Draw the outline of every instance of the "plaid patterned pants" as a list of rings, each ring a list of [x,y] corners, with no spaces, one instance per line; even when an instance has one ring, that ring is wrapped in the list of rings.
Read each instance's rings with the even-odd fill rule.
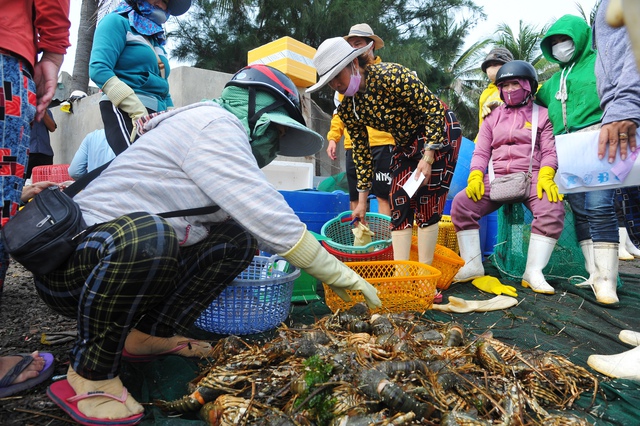
[[[25,170],[27,165],[31,126],[36,110],[36,89],[35,84],[29,71],[22,62],[14,57],[0,53],[0,180],[0,186],[2,206],[0,210],[0,226],[2,226],[17,212],[24,183]],[[0,239],[0,297],[9,261],[9,257]]]
[[[154,336],[167,337],[184,334],[201,313],[229,283],[249,265],[256,251],[257,244],[254,238],[232,220],[213,225],[206,240],[192,246],[180,247],[174,229],[160,216],[140,212],[126,215],[94,227],[81,243],[67,263],[54,272],[36,278],[36,289],[45,303],[57,312],[77,319],[78,337],[70,355],[71,366],[82,376],[91,380],[109,379],[118,375],[122,350],[129,330],[134,327],[143,332]]]
[[[632,186],[634,187],[617,188],[615,191],[616,202],[620,209],[620,215],[623,216],[623,221],[624,225],[627,229],[631,241],[636,247],[640,247],[640,186]]]

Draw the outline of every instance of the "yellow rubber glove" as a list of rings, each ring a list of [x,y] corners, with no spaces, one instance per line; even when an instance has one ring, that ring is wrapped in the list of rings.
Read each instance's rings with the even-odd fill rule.
[[[475,170],[469,173],[468,180],[468,185],[465,190],[468,197],[475,202],[479,201],[485,193],[485,188],[483,180],[484,173],[478,170]]]
[[[102,88],[102,90],[113,104],[115,106],[127,112],[133,124],[133,130],[130,139],[131,143],[137,135],[136,120],[148,114],[147,110],[133,90],[125,83],[121,81],[118,77],[115,76],[106,81]]]
[[[482,108],[481,112],[483,120],[487,116],[496,108],[502,104],[503,102],[499,100],[495,100],[487,102],[482,106]]]
[[[377,295],[377,290],[370,284],[324,249],[310,232],[305,231],[300,239],[293,248],[281,255],[295,266],[305,270],[309,274],[325,283],[341,298],[347,302],[351,300],[346,290],[357,290],[362,292],[367,304],[371,308],[376,308],[383,305]]]
[[[507,286],[502,284],[497,278],[490,276],[482,276],[484,277],[477,278],[472,281],[472,284],[481,290],[490,293],[498,295],[504,294],[513,297],[517,297],[517,293],[515,288],[511,286]]]
[[[543,199],[543,189],[545,191],[550,202],[557,202],[563,200],[563,196],[559,193],[558,187],[554,181],[555,171],[554,169],[548,166],[543,166],[540,170],[538,174],[537,191],[537,195],[539,199]]]

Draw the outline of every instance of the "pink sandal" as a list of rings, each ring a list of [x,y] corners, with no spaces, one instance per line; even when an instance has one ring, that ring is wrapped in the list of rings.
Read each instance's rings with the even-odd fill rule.
[[[122,403],[126,401],[128,394],[127,389],[123,387],[123,393],[120,397],[102,392],[93,392],[80,395],[76,395],[74,390],[70,385],[67,380],[61,380],[52,384],[47,390],[47,396],[64,411],[75,421],[80,424],[88,426],[103,425],[134,425],[140,422],[144,415],[143,413],[120,419],[105,419],[89,417],[80,412],[76,402],[89,398],[98,396],[111,398]]]

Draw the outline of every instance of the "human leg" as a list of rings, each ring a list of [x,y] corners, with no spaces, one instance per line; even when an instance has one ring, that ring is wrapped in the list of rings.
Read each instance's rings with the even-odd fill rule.
[[[33,168],[38,166],[53,165],[53,157],[45,154],[37,153],[29,153],[28,160],[28,165],[27,170],[25,174],[25,179],[31,178]]]
[[[616,233],[617,231],[615,212],[613,205],[614,190],[603,190],[599,191],[591,191],[582,193],[568,194],[564,197],[570,204],[574,217],[576,235],[582,252],[585,259],[585,268],[590,275],[586,281],[576,284],[579,286],[592,286],[595,272],[595,261],[593,249],[594,237],[598,241],[605,241],[612,238],[616,241],[617,237]]]
[[[212,226],[206,239],[196,245],[180,248],[178,276],[174,289],[163,302],[147,312],[135,327],[137,331],[147,335],[169,338],[173,336],[187,333],[189,328],[200,315],[224,289],[228,285],[243,271],[250,265],[257,248],[257,242],[248,232],[232,219]],[[155,346],[157,347],[132,346],[131,334],[124,345],[130,353],[145,354],[169,350],[175,345]]]
[[[536,183],[532,183],[531,195],[525,203],[533,214],[532,228],[525,270],[522,279],[522,286],[531,288],[535,292],[545,294],[554,294],[555,290],[546,280],[542,271],[547,265],[563,228],[565,212],[563,202],[552,203],[545,197],[538,199],[535,188]]]
[[[390,195],[391,207],[391,233],[394,256],[394,260],[409,260],[412,242],[412,230],[414,219],[414,204],[402,186],[406,180],[411,174],[415,166],[408,158],[396,152],[393,159],[391,180],[391,191]]]
[[[485,215],[490,213],[500,207],[500,204],[492,202],[486,194],[481,199],[476,202],[469,198],[464,191],[460,191],[453,199],[451,210],[451,219],[455,227],[461,256],[465,263],[460,269],[454,278],[454,282],[466,282],[485,275],[483,264],[482,250],[480,242],[479,220]]]
[[[29,355],[33,358],[29,363],[9,384],[16,384],[37,377],[45,364],[44,358],[36,351]],[[23,358],[22,356],[2,356],[0,359],[0,379],[4,378],[7,374],[22,362]]]
[[[590,229],[589,219],[586,207],[586,193],[573,193],[571,194],[566,194],[565,199],[569,204],[573,213],[576,236],[579,242],[591,239],[592,237]]]
[[[590,355],[587,362],[590,367],[599,372],[610,377],[640,381],[640,345],[628,351],[619,354],[611,355]]]
[[[590,277],[590,281],[596,296],[597,301],[604,304],[614,304],[618,303],[617,292],[617,283],[619,248],[624,244],[619,242],[619,224],[615,206],[615,189],[585,192],[585,204],[593,242],[593,271]],[[626,229],[624,223],[621,228],[626,236]]]
[[[633,260],[634,256],[627,249],[627,245],[628,233],[626,229],[624,213],[625,203],[622,196],[618,195],[614,199],[614,206],[615,210],[618,229],[618,256],[619,260]],[[624,188],[619,189],[624,191]]]
[[[633,247],[640,248],[640,186],[634,186],[630,187],[618,188],[615,191],[615,197],[621,208],[622,218],[622,225],[626,228],[629,240],[626,246],[633,245]]]
[[[354,162],[353,163],[352,149],[345,149],[345,173],[349,190],[350,209],[353,211],[357,206],[359,198],[359,194],[357,190],[357,183],[356,170]]]
[[[83,240],[67,263],[57,270],[44,276],[36,277],[36,288],[41,298],[53,309],[63,314],[77,317],[78,337],[71,351],[70,357],[69,382],[76,394],[99,391],[121,396],[123,387],[118,376],[120,364],[120,357],[128,332],[143,315],[160,305],[173,292],[178,272],[178,241],[173,229],[163,218],[145,213],[132,213],[109,222],[97,225]],[[93,397],[78,402],[78,409],[86,415],[101,418],[125,418],[142,412],[142,407],[128,394],[124,403],[105,397]]]
[[[372,193],[377,197],[378,205],[378,213],[390,216],[391,214],[391,208],[389,199],[391,188],[391,174],[390,170],[392,159],[393,145],[380,146],[372,147],[372,153],[374,165],[374,179],[372,185]]]
[[[31,129],[30,124],[35,115],[36,87],[28,68],[19,60],[11,56],[0,53],[0,77],[3,89],[0,101],[3,106],[4,113],[0,116],[0,134],[2,142],[3,167],[0,168],[0,189],[2,197],[2,207],[0,211],[0,227],[4,225],[18,210],[22,190],[24,183],[24,175],[28,160],[27,152],[29,147]],[[9,256],[0,239],[0,297],[9,261]]]
[[[591,239],[595,242],[606,242],[615,243],[619,241],[617,215],[615,205],[615,190],[600,190],[598,191],[589,191],[584,193],[585,203],[585,211],[589,222]]]

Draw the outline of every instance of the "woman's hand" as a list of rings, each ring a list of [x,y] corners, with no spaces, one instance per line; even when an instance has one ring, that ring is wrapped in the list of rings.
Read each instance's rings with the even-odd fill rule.
[[[602,125],[599,136],[598,151],[598,158],[601,159],[608,157],[608,163],[614,163],[619,146],[620,157],[623,161],[627,158],[628,150],[632,152],[636,150],[636,126],[634,122],[630,120],[623,120]]]
[[[337,142],[334,140],[328,140],[327,154],[331,160],[336,160],[337,156],[336,157],[336,152]]]
[[[364,224],[366,224],[366,220],[365,218],[367,206],[367,202],[358,202],[358,204],[356,208],[352,211],[352,219],[358,219]]]
[[[31,185],[24,186],[21,195],[21,202],[25,203],[34,197],[39,193],[45,189],[51,186],[58,186],[58,184],[54,182],[48,181],[42,181]]]
[[[431,176],[432,168],[432,164],[431,164],[423,158],[419,162],[417,168],[418,172],[423,174],[425,178],[422,182],[420,186],[423,186],[429,183]],[[416,181],[419,177],[419,175],[416,175]]]

